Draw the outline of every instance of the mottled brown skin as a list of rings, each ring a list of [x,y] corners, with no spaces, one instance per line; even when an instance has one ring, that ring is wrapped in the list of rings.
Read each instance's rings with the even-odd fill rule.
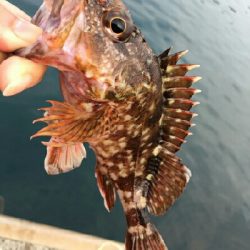
[[[50,147],[56,152],[55,139],[59,146],[85,142],[89,142],[96,154],[97,160],[96,172],[97,182],[108,210],[114,206],[116,191],[124,208],[128,225],[128,231],[126,241],[126,249],[140,250],[138,249],[167,249],[154,226],[147,221],[145,214],[147,205],[151,202],[151,212],[157,214],[162,213],[179,196],[186,184],[185,170],[178,159],[173,155],[177,150],[170,148],[164,156],[159,156],[164,146],[159,146],[163,137],[163,94],[162,71],[159,59],[154,54],[133,22],[127,9],[120,0],[46,0],[33,19],[34,23],[44,29],[43,34],[33,46],[19,51],[19,55],[25,56],[37,62],[58,68],[60,72],[60,85],[66,103],[52,102],[52,107],[44,108],[47,112],[46,117],[37,120],[46,122],[48,125],[34,136],[52,136]],[[157,193],[149,193],[152,180],[160,171],[160,167],[168,162],[170,170],[167,177],[172,194],[165,201],[163,196],[159,198]],[[110,15],[122,18],[126,23],[125,32],[117,36],[108,25]],[[164,195],[165,189],[163,176],[156,191]],[[168,60],[164,67],[171,63],[176,64],[177,55],[170,60],[163,54],[162,59]],[[173,181],[175,179],[179,189],[171,189]],[[189,118],[190,114],[177,111],[177,113]],[[54,161],[57,153],[53,153],[49,160]],[[65,171],[59,166],[58,173]],[[173,100],[168,106],[174,105]],[[156,199],[161,199],[157,205]],[[163,202],[164,210],[160,207]],[[178,131],[183,134],[183,129]],[[178,141],[177,146],[182,143]],[[171,109],[167,110],[172,114]]]

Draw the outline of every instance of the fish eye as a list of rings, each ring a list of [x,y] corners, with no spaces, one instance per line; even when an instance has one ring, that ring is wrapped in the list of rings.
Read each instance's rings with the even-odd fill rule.
[[[102,21],[103,28],[105,33],[109,38],[115,42],[125,42],[129,39],[131,35],[134,30],[134,25],[131,19],[125,12],[121,12],[117,10],[110,10],[112,11],[107,11],[103,14]]]
[[[124,19],[118,17],[114,17],[111,21],[110,23],[110,27],[112,31],[116,34],[120,34],[124,32],[126,29],[126,24],[125,20],[122,20]]]

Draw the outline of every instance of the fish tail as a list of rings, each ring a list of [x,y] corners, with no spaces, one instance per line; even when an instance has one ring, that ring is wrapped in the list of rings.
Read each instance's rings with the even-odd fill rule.
[[[152,223],[148,222],[148,220],[145,216],[145,212],[142,210],[136,209],[132,209],[127,215],[128,226],[128,230],[126,235],[125,248],[127,250],[166,250],[168,249],[163,240],[161,236],[156,228]]]

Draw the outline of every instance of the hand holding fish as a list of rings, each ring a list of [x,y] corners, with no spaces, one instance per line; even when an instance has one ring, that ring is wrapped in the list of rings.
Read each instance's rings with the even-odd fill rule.
[[[38,36],[42,33],[42,29],[30,23],[31,18],[25,13],[13,5],[8,2],[4,0],[0,0],[0,89],[3,93],[4,96],[8,96],[16,94],[37,84],[41,79],[45,71],[46,67],[42,65],[35,63],[30,60],[22,58],[21,57],[10,54],[17,49],[25,47],[35,42]]]
[[[192,118],[197,115],[189,110],[198,103],[192,100],[192,96],[200,91],[193,88],[193,84],[202,78],[185,74],[199,65],[177,63],[188,51],[171,54],[169,49],[158,55],[151,50],[139,29],[135,25],[128,10],[121,0],[45,0],[31,21],[44,31],[39,35],[40,30],[34,31],[34,37],[29,36],[29,28],[22,32],[23,24],[18,24],[16,14],[6,11],[0,0],[0,50],[8,52],[24,47],[15,52],[16,57],[11,57],[4,61],[0,67],[0,87],[7,96],[34,85],[39,80],[44,70],[39,63],[57,68],[60,73],[60,85],[64,101],[49,101],[50,105],[41,109],[46,113],[34,122],[44,122],[45,126],[32,137],[42,136],[51,137],[49,141],[42,143],[48,148],[44,166],[48,174],[54,175],[68,172],[80,166],[86,155],[83,143],[87,142],[96,154],[96,163],[95,174],[100,192],[103,197],[105,206],[109,212],[114,207],[117,194],[121,200],[127,223],[125,250],[167,250],[166,246],[156,227],[149,221],[148,214],[161,215],[167,211],[184,190],[191,176],[191,172],[176,154],[190,133],[189,129],[192,125]],[[32,68],[38,78],[25,78]],[[17,11],[27,25],[31,27],[26,15]],[[6,72],[15,72],[14,78],[3,76]],[[17,85],[18,81],[25,84],[9,90],[12,84]],[[21,72],[25,77],[20,81],[16,74]],[[22,66],[26,64],[30,66],[25,71]],[[14,30],[8,27],[17,27],[18,33]],[[10,34],[10,39],[4,39],[6,35]],[[17,61],[24,62],[17,67]],[[41,67],[39,73],[34,67]],[[23,35],[31,40],[26,42]],[[1,9],[6,17],[2,18]],[[5,49],[3,44],[9,41]]]

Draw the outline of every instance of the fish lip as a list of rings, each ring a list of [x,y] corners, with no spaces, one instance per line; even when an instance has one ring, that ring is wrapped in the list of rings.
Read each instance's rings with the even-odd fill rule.
[[[47,0],[42,4],[32,19],[32,23],[40,27],[43,31],[41,35],[38,38],[36,42],[24,48],[15,51],[15,54],[19,56],[28,58],[38,63],[44,64],[50,66],[54,66],[46,60],[51,62],[53,57],[57,58],[61,56],[65,57],[60,61],[66,61],[70,60],[71,65],[74,55],[78,52],[74,50],[77,46],[78,50],[77,37],[79,37],[81,32],[83,32],[86,25],[86,19],[84,9],[86,5],[86,1],[81,0],[76,5],[72,5],[72,1],[65,1],[61,0],[57,1]],[[81,45],[81,53],[85,52],[85,49]]]
[[[73,72],[77,72],[81,73],[84,79],[84,86],[80,94],[85,94],[85,87],[89,86],[90,88],[95,85],[101,93],[105,93],[106,85],[101,77],[98,77],[99,74],[94,74],[87,70],[83,70],[77,62],[78,60],[84,67],[88,68],[87,57],[87,50],[84,41],[85,37],[83,37],[83,41],[79,44],[79,40],[86,27],[86,16],[84,10],[87,1],[80,1],[74,8],[70,5],[70,0],[67,6],[62,6],[61,15],[73,8],[74,12],[74,17],[69,17],[64,23],[69,26],[70,22],[74,21],[67,33],[61,34],[61,24],[53,29],[49,20],[43,21],[40,22],[39,16],[38,19],[34,18],[34,23],[43,28],[43,32],[34,44],[22,49],[15,51],[17,55],[28,58],[37,63],[56,68],[60,71]],[[40,11],[41,16],[49,16],[46,10],[50,7],[50,12],[53,12],[52,6],[48,6],[44,3],[40,8],[41,12]],[[57,47],[57,40],[59,35],[65,35],[65,39],[62,43],[60,47]],[[39,9],[36,15],[39,15]],[[52,28],[51,33],[48,31]],[[93,76],[89,76],[90,72]]]

